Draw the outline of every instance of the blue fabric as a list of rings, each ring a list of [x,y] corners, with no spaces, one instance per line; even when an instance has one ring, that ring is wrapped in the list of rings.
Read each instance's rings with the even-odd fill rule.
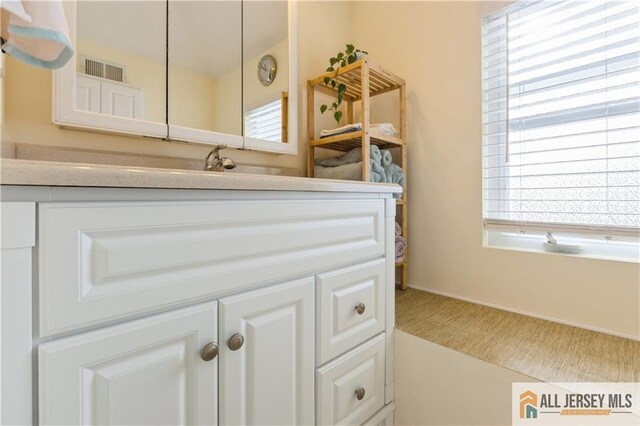
[[[49,69],[57,69],[62,67],[73,57],[74,51],[73,45],[66,35],[56,31],[46,29],[12,25],[8,25],[8,32],[26,38],[42,39],[52,41],[60,44],[64,47],[56,59],[48,61],[35,57],[19,48],[10,42],[4,43],[3,49],[6,53],[28,64],[42,68]]]

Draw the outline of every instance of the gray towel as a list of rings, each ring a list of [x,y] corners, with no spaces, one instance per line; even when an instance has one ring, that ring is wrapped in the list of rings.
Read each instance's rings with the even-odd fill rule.
[[[400,185],[404,188],[404,182],[405,178],[403,170],[398,166],[394,164],[390,164],[384,167],[386,178],[388,183],[395,183]]]
[[[393,158],[392,159],[392,154],[387,150],[382,150],[381,153],[381,165],[384,167],[388,166],[393,163],[392,162]]]
[[[347,164],[357,163],[362,161],[362,152],[361,148],[355,148],[340,156],[323,159],[316,159],[314,163],[318,166],[329,167],[335,167]],[[370,153],[371,159],[380,164],[382,155],[378,147],[374,145],[370,145]]]
[[[355,162],[332,167],[325,167],[316,165],[314,168],[314,176],[318,178],[348,180],[362,180],[362,162]],[[371,159],[371,171],[370,182],[385,182],[387,181],[384,169],[382,167],[379,163]]]

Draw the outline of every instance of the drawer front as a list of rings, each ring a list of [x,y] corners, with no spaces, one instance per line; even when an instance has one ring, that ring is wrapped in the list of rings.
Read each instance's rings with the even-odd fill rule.
[[[319,366],[365,341],[384,330],[385,322],[384,308],[385,304],[385,259],[378,260],[318,275],[316,279],[317,319],[316,323],[317,353],[316,361]]]
[[[133,316],[162,307],[229,293],[322,270],[346,265],[384,254],[384,199],[370,200],[305,200],[182,202],[39,203],[39,249],[40,335],[49,335],[107,321]]]
[[[316,410],[317,416],[317,423],[321,425],[349,425],[362,424],[384,405],[384,360],[385,356],[384,333],[346,354],[318,369],[316,374],[317,398]],[[357,390],[364,390],[363,398],[359,400],[357,394]]]

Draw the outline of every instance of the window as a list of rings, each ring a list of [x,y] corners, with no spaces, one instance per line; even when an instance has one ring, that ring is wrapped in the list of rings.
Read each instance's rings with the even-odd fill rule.
[[[282,98],[278,100],[268,103],[250,111],[245,116],[245,136],[276,142],[283,142],[282,108]]]
[[[488,244],[620,258],[627,257],[639,262],[640,216],[640,3],[636,1],[591,1],[522,1],[484,18],[482,31],[483,61],[483,179],[484,221]]]

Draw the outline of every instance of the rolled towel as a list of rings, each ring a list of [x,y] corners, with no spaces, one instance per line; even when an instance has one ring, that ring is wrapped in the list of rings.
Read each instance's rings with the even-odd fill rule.
[[[404,255],[407,247],[407,243],[405,239],[404,238],[400,236],[401,237],[396,237],[395,242],[395,262],[397,263],[403,260],[404,259]]]
[[[397,237],[401,237],[402,235],[402,228],[398,222],[395,222],[395,236]]]
[[[318,178],[346,180],[362,180],[362,162],[358,162],[332,167],[325,167],[316,165],[314,168],[314,176]],[[384,169],[380,164],[373,160],[369,160],[371,163],[371,171],[370,182],[385,182],[387,181]]]
[[[347,164],[357,163],[362,161],[362,152],[361,148],[355,148],[340,156],[315,160],[315,164],[318,166],[329,167],[335,167]],[[374,145],[370,145],[370,158],[381,165],[381,161],[382,155],[378,147]]]
[[[384,167],[391,165],[393,160],[391,152],[387,150],[381,150],[381,165]]]
[[[403,170],[398,166],[394,164],[392,164],[383,167],[385,172],[386,182],[389,183],[394,183],[398,184],[404,188],[405,178]],[[402,197],[402,193],[396,193],[392,195],[394,198],[399,199]]]

